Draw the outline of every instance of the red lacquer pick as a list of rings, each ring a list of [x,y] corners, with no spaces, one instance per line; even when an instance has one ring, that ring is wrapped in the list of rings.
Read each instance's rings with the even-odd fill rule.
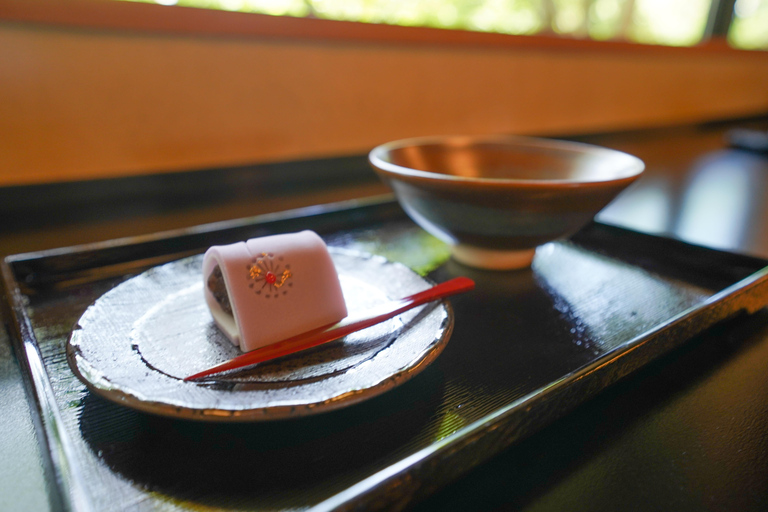
[[[389,319],[415,307],[456,294],[465,292],[474,288],[475,284],[471,279],[464,277],[458,277],[445,282],[423,291],[401,299],[388,302],[356,317],[348,317],[336,324],[319,328],[249,352],[213,367],[185,378],[185,382],[196,380],[226,371],[243,368],[310,348],[332,341]]]

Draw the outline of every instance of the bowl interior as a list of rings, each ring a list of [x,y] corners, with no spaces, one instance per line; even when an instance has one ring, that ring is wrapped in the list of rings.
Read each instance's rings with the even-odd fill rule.
[[[381,146],[372,156],[385,171],[400,174],[423,175],[436,174],[438,178],[465,180],[575,182],[604,182],[635,176],[642,171],[642,163],[631,155],[599,147],[553,140],[514,138],[479,140],[458,138],[453,138],[404,141]]]

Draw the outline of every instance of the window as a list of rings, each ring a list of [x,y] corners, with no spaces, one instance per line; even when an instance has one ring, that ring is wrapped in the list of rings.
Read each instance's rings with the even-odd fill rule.
[[[723,20],[714,19],[725,17],[729,43],[737,48],[750,49],[768,49],[768,0],[735,0],[717,0],[122,0],[285,16],[304,17],[409,26],[419,26],[521,35],[543,34],[599,40],[625,40],[638,43],[674,46],[690,46],[701,42],[711,35],[714,26],[723,25]]]
[[[737,48],[750,49],[768,49],[768,0],[737,0],[734,7],[734,13],[733,20],[728,33],[728,38],[730,43]]]

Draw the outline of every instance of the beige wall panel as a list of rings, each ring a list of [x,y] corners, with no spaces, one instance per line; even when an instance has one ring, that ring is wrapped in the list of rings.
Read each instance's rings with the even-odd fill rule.
[[[0,23],[0,185],[111,176],[364,152],[374,145],[396,138],[436,133],[570,133],[709,119],[768,112],[768,66],[765,59],[731,53],[697,54],[587,50],[582,51],[395,44],[269,41],[175,36],[49,28]]]

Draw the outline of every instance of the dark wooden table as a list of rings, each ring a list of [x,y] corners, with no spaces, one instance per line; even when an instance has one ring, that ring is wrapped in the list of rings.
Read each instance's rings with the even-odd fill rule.
[[[719,325],[615,385],[556,422],[515,445],[413,508],[421,510],[768,510],[768,311]],[[0,209],[5,220],[0,228],[0,252],[4,255],[136,235],[386,192],[366,166],[364,156],[313,162],[298,162],[252,168],[207,170],[178,174],[97,182],[0,189]],[[768,130],[768,118],[584,136],[576,139],[631,152],[646,161],[648,172],[637,184],[599,216],[600,221],[720,249],[768,258],[768,156],[762,152],[728,147],[735,128]],[[46,454],[40,452],[19,366],[4,332],[0,332],[0,454],[5,462],[0,469],[0,510],[41,510],[58,508]]]

